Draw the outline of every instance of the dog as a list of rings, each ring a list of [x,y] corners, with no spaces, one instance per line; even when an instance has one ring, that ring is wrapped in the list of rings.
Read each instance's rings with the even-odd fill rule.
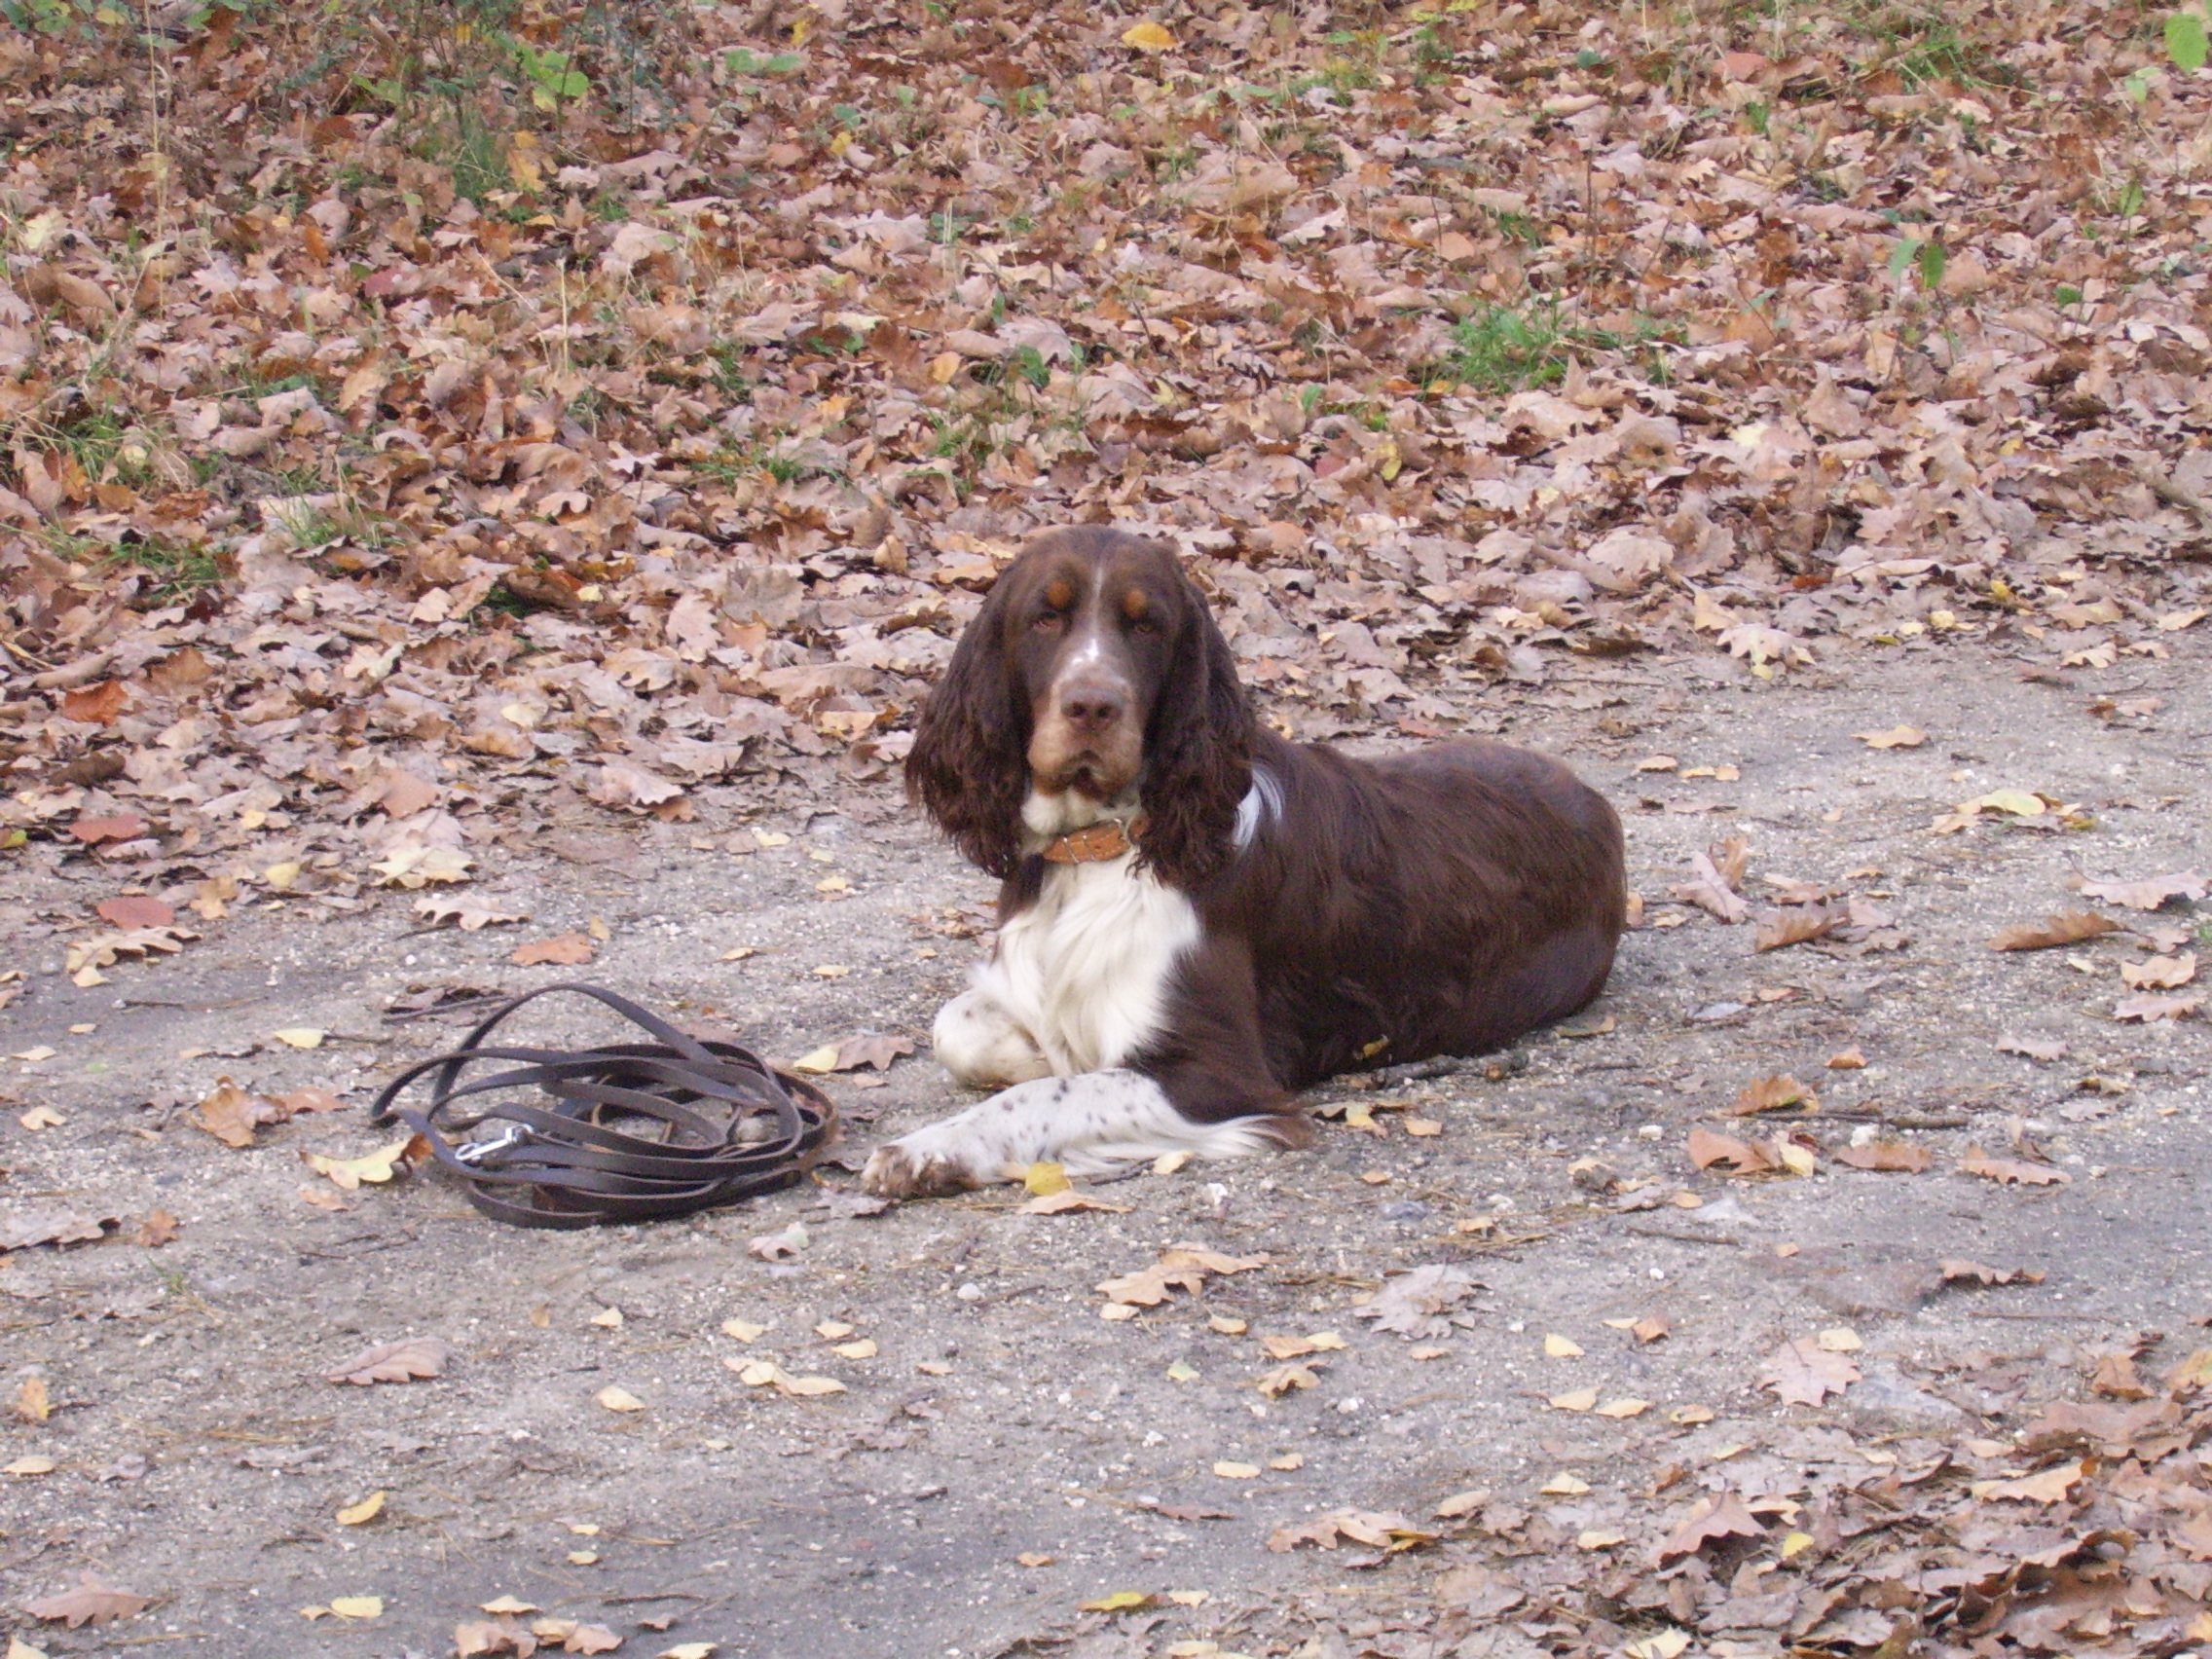
[[[934,1022],[936,1056],[962,1084],[998,1090],[990,1099],[875,1149],[863,1173],[868,1192],[898,1198],[938,1195],[1009,1178],[1041,1160],[1091,1176],[1178,1151],[1221,1159],[1306,1140],[1292,1093],[1344,1071],[1492,1050],[1586,1007],[1606,983],[1626,916],[1625,848],[1616,812],[1563,764],[1524,749],[1469,738],[1373,760],[1281,739],[1255,719],[1208,606],[1167,546],[1117,529],[1084,526],[1040,534],[995,583],[920,717],[905,771],[909,793],[969,860],[1003,880],[995,949]]]

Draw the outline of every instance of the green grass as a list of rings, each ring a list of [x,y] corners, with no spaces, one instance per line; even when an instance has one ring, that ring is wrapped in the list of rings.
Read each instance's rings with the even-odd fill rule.
[[[137,571],[148,577],[142,596],[163,604],[187,602],[206,590],[220,586],[225,577],[215,553],[203,547],[178,546],[152,539],[103,551],[96,567],[105,574]]]
[[[1452,381],[1476,391],[1497,395],[1560,384],[1571,360],[1602,353],[1642,350],[1649,353],[1644,372],[1657,383],[1668,379],[1665,362],[1652,348],[1658,343],[1676,339],[1678,331],[1641,316],[1627,333],[1564,322],[1556,303],[1546,301],[1518,308],[1490,304],[1461,320],[1454,329],[1454,348],[1449,355],[1428,367],[1421,379]]]

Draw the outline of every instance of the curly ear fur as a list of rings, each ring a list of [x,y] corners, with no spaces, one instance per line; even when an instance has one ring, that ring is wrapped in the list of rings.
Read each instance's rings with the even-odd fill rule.
[[[947,672],[922,710],[904,771],[907,792],[974,864],[1004,880],[1018,865],[1021,811],[1028,787],[1027,750],[1031,734],[1031,715],[1014,682],[1003,631],[1010,583],[1001,579],[962,635]]]
[[[1190,887],[1212,873],[1230,857],[1238,807],[1250,785],[1253,719],[1229,645],[1214,623],[1203,596],[1185,578],[1190,610],[1148,731],[1141,793],[1145,822],[1140,861],[1172,885]]]

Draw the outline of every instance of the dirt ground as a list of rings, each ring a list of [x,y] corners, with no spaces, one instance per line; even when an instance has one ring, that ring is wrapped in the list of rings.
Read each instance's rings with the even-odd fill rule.
[[[1597,1645],[1615,1615],[1582,1584],[1592,1554],[1648,1552],[1685,1493],[1775,1491],[1954,1443],[2000,1468],[2006,1425],[2082,1382],[2110,1347],[2181,1353],[2212,1309],[2203,1020],[2115,1023],[2129,935],[2017,955],[1986,948],[1996,930],[2078,903],[2067,880],[2205,867],[2212,695],[2200,629],[2175,635],[2171,659],[2061,675],[2033,641],[1929,644],[1862,655],[1842,675],[1762,683],[1717,656],[1582,662],[1542,693],[1494,692],[1465,722],[1567,756],[1622,806],[1646,917],[1585,1028],[1438,1076],[1321,1089],[1311,1150],[1099,1187],[1126,1213],[1020,1214],[1017,1189],[857,1215],[851,1170],[873,1140],[956,1103],[926,1052],[930,1014],[961,982],[988,890],[880,787],[800,804],[723,792],[693,824],[518,836],[479,894],[529,923],[425,934],[399,898],[351,915],[282,902],[240,913],[174,960],[73,986],[51,936],[13,953],[29,988],[6,1013],[5,1201],[120,1218],[102,1243],[17,1250],[0,1267],[7,1395],[43,1379],[52,1416],[0,1428],[0,1459],[52,1459],[51,1473],[0,1475],[0,1603],[15,1610],[93,1571],[155,1604],[102,1628],[23,1627],[49,1654],[439,1655],[499,1596],[621,1636],[625,1654],[706,1641],[720,1655],[1512,1654],[1563,1620]],[[854,1032],[905,1032],[920,1044],[876,1088],[827,1079],[847,1119],[846,1161],[812,1185],[695,1221],[580,1233],[523,1232],[485,1221],[434,1171],[314,1208],[302,1153],[372,1150],[362,1104],[383,1076],[457,1038],[455,1022],[384,1018],[408,987],[534,985],[575,972],[790,1057]],[[1750,838],[1751,872],[1846,889],[1888,911],[1903,947],[1752,950],[1752,931],[1664,901],[1695,851],[1730,832]],[[1781,1072],[1818,1089],[1816,1173],[1751,1180],[1690,1166],[1689,1130],[1772,1131],[1718,1120],[1746,1083]],[[226,1075],[258,1091],[322,1086],[349,1101],[226,1149],[180,1115]],[[1184,1241],[1267,1263],[1116,1321],[1093,1287]],[[1360,1317],[1385,1274],[1457,1263],[1478,1280],[1443,1336],[1415,1341]],[[1844,1327],[1863,1377],[1820,1408],[1781,1405],[1754,1381],[1781,1343]],[[1404,1553],[1268,1547],[1273,1532],[1342,1508],[1411,1516],[1444,1536]],[[0,920],[18,939],[109,881],[83,858],[8,866]],[[452,1345],[442,1378],[362,1388],[322,1380],[364,1346],[419,1335]],[[1933,816],[1999,787],[2080,804],[2073,830],[2002,816],[1939,836]],[[1884,1118],[1936,1156],[1928,1173],[1862,1173],[1832,1156]],[[1505,1557],[1567,1589],[1490,1618],[1466,1572]],[[600,922],[610,936],[589,970],[510,967],[515,942]],[[2024,1135],[2068,1181],[2009,1186],[1952,1172],[1969,1147],[2009,1158]],[[1299,1387],[1266,1398],[1261,1337],[1334,1332]],[[745,1386],[724,1360],[742,1354],[846,1384],[820,1399]],[[1945,1283],[1936,1264],[1959,1257],[2046,1277],[2007,1287]],[[1546,1404],[1582,1386],[1650,1404],[1618,1419]],[[1491,1494],[1481,1525],[1425,1518],[1469,1488]],[[1876,753],[1852,735],[1907,720],[1926,745]],[[747,1245],[796,1224],[805,1242],[773,1264]],[[2049,1063],[1998,1051],[2004,1037],[2064,1041]],[[2092,712],[2114,694],[2163,700],[2147,719]],[[178,1218],[172,1242],[132,1241],[153,1210]],[[1650,1344],[1606,1323],[1657,1316],[1671,1329]],[[368,1595],[379,1618],[301,1615]],[[2128,922],[2198,930],[2184,903]],[[1133,1612],[1080,1610],[1121,1591],[1152,1598]],[[272,1039],[293,1026],[330,1033],[313,1052]],[[337,1513],[381,1491],[382,1513],[351,1526]],[[1771,1630],[1712,1652],[1777,1651]],[[595,1403],[613,1384],[643,1410]]]

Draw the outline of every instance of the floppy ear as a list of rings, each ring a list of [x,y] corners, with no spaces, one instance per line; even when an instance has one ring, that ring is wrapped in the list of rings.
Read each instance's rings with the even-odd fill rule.
[[[964,632],[943,680],[926,701],[905,766],[906,791],[972,862],[1002,880],[1014,872],[1019,858],[1020,812],[1027,790],[1031,715],[1014,682],[1004,637],[1010,582],[1002,577]]]
[[[1230,856],[1239,804],[1250,785],[1253,719],[1228,645],[1214,623],[1203,596],[1186,580],[1190,618],[1177,643],[1147,737],[1142,800],[1146,822],[1141,840],[1141,862],[1176,886],[1192,886],[1216,870]]]

